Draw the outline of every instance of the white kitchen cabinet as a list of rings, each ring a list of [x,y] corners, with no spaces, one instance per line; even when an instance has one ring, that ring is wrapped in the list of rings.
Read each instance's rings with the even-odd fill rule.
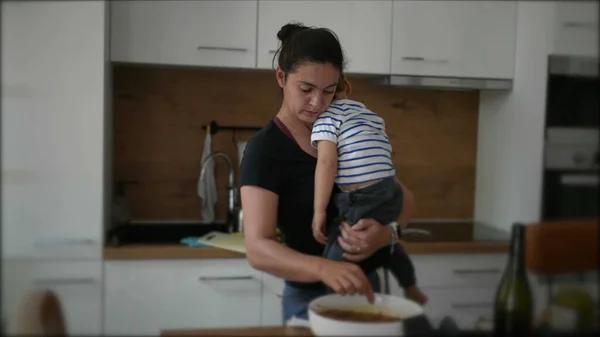
[[[293,21],[298,21],[308,26],[324,27],[330,29],[338,36],[347,58],[347,73],[390,74],[390,43],[392,28],[392,0],[362,1],[327,1],[259,0],[259,7],[257,67],[263,69],[274,69],[278,62],[272,60],[279,45],[277,34],[283,25]]]
[[[455,320],[459,328],[469,330],[474,329],[477,321],[480,317],[489,318],[493,318],[493,308],[496,289],[494,286],[460,288],[456,289],[432,288],[422,288],[429,298],[429,302],[424,307],[426,314],[434,326],[439,326],[439,324],[444,317],[450,317]]]
[[[262,273],[262,279],[263,285],[261,309],[261,326],[275,326],[284,324],[283,319],[282,299],[285,282],[283,279],[276,277],[267,273]]]
[[[107,55],[106,1],[3,1],[1,5],[2,93],[1,153],[2,157],[2,250],[4,259],[15,257],[46,258],[101,258],[105,185],[105,95]]]
[[[198,1],[134,1],[111,1],[111,61],[156,64],[243,68],[254,68],[256,64],[256,45],[257,1],[238,1],[228,0]]]
[[[479,317],[493,318],[493,306],[498,286],[508,261],[508,253],[487,253],[485,254],[426,254],[410,255],[416,270],[418,284],[429,297],[429,301],[424,308],[433,325],[438,326],[443,317],[452,317],[461,329],[473,329]],[[539,316],[547,305],[547,289],[544,284],[539,282],[534,274],[529,273],[528,275],[535,303],[535,317]],[[396,295],[405,296],[396,279],[390,276],[390,292]],[[586,280],[589,284],[594,283],[595,279],[589,276]],[[564,280],[557,280],[559,284],[565,284]],[[592,294],[598,293],[592,290]]]
[[[501,253],[490,253],[486,254],[430,254],[410,255],[415,265],[417,282],[423,287],[434,288],[466,288],[488,286],[496,286],[500,280],[507,263],[508,255]]]
[[[507,262],[507,253],[491,253],[489,254],[422,254],[410,255],[416,270],[418,284],[429,297],[429,302],[425,307],[426,313],[436,327],[444,316],[453,317],[461,328],[472,329],[480,316],[489,317],[493,312],[493,303],[498,285]],[[282,323],[282,317],[281,298],[283,293],[284,281],[274,276],[264,273],[263,280],[262,325],[277,325]],[[404,296],[403,291],[394,277],[390,273],[390,292],[395,295]]]
[[[581,56],[598,56],[598,13],[599,9],[598,1],[558,1],[554,3],[554,31],[553,54]]]
[[[516,1],[415,1],[395,0],[393,4],[393,23],[391,73],[404,75],[509,79],[513,77],[516,42],[517,6]]]
[[[81,336],[85,335],[98,336],[102,335],[102,262],[68,261],[49,261],[39,262],[22,259],[18,260],[4,260],[2,266],[2,315],[8,322],[10,331],[10,323],[15,314],[19,304],[28,291],[39,289],[50,289],[56,293],[61,303],[69,335],[76,336]]]
[[[473,329],[478,318],[483,317],[490,318],[493,313],[493,304],[496,290],[507,262],[508,255],[504,253],[489,253],[487,254],[414,254],[410,256],[415,268],[417,283],[428,296],[429,300],[424,309],[432,324],[437,327],[441,320],[447,316],[454,319],[461,329]],[[403,291],[394,277],[390,273],[390,292],[395,295],[404,296]]]
[[[104,318],[104,334],[109,335],[151,335],[158,336],[161,330],[168,329],[234,327],[261,326],[261,295],[262,290],[261,273],[253,269],[245,259],[203,259],[199,260],[155,260],[133,261],[105,261]]]

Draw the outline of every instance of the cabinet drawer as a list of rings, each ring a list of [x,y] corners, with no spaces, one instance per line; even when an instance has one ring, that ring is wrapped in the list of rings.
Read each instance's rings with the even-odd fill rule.
[[[260,325],[260,314],[262,285],[260,272],[254,270],[245,259],[202,259],[200,260],[175,260],[113,261],[105,262],[105,321],[104,332],[108,335],[159,335],[162,329],[235,327]]]
[[[453,318],[457,323],[461,329],[474,329],[477,318],[482,317],[491,318],[493,314],[493,305],[496,292],[496,288],[488,287],[481,288],[461,289],[448,289],[424,288],[423,290],[429,297],[429,301],[425,307],[425,312],[430,318],[434,326],[438,325],[442,318],[447,316]]]
[[[49,289],[55,292],[61,301],[69,335],[102,335],[102,262],[43,261],[45,262],[18,260],[3,263],[3,306],[4,314],[11,318],[26,293],[36,289]]]
[[[500,280],[503,271],[505,267],[507,256],[506,254],[449,254],[447,255],[417,255],[411,257],[415,266],[418,284],[422,287],[441,288],[469,287],[478,286],[496,286]]]

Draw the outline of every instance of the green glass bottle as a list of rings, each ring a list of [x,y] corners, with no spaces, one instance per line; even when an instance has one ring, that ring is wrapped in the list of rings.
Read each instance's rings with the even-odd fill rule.
[[[494,315],[494,335],[498,337],[511,336],[530,336],[533,331],[533,297],[530,284],[528,278],[525,263],[525,244],[526,226],[522,224],[518,223],[513,225],[512,229],[508,264],[507,265],[498,288],[495,300]]]

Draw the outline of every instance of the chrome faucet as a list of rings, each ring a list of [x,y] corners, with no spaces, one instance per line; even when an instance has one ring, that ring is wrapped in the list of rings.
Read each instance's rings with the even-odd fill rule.
[[[228,198],[227,217],[227,221],[228,231],[231,233],[237,230],[235,211],[236,207],[237,207],[238,195],[234,180],[235,176],[234,167],[232,162],[228,155],[223,152],[216,152],[209,155],[204,161],[202,165],[200,176],[201,181],[204,177],[207,163],[217,157],[222,157],[226,162],[228,166],[229,173],[228,184]]]

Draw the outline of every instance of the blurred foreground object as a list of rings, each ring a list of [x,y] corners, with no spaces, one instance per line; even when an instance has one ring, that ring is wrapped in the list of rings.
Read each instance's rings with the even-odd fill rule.
[[[47,290],[35,290],[27,293],[20,303],[10,327],[9,335],[20,336],[67,336],[66,325],[61,304],[59,299],[54,292]]]

